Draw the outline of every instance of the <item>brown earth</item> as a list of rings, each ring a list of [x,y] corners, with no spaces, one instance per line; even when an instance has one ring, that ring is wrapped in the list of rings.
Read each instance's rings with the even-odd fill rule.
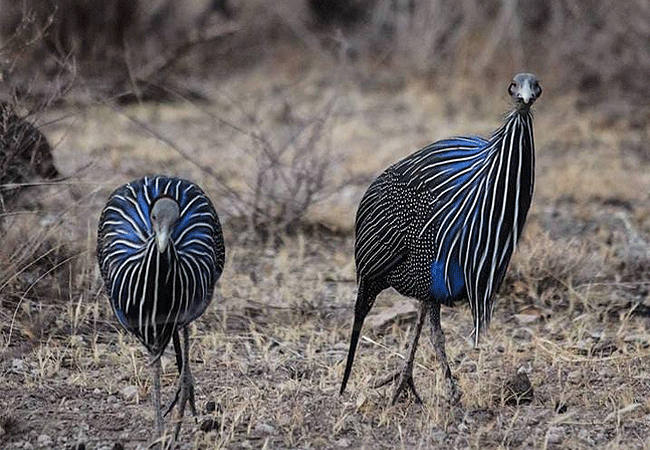
[[[210,194],[223,220],[227,251],[226,267],[211,307],[193,326],[192,364],[200,416],[185,418],[179,449],[250,448],[573,448],[650,448],[650,198],[650,152],[646,146],[650,128],[633,127],[598,110],[577,112],[570,96],[557,97],[549,85],[536,106],[537,186],[528,226],[501,290],[490,329],[477,348],[471,344],[472,321],[467,306],[442,309],[448,354],[463,395],[460,405],[450,406],[443,397],[443,378],[428,340],[422,340],[416,359],[415,381],[425,402],[421,406],[409,398],[389,407],[390,388],[372,389],[372,382],[399,366],[414,319],[415,303],[392,292],[383,292],[366,323],[348,390],[338,395],[350,331],[355,293],[352,231],[355,209],[369,179],[391,163],[432,140],[458,134],[490,134],[506,109],[506,81],[486,90],[469,83],[410,79],[392,73],[303,62],[281,57],[226,79],[196,83],[210,101],[124,106],[79,101],[49,111],[38,123],[53,145],[56,164],[68,180],[34,188],[21,200],[25,211],[5,218],[1,271],[0,446],[7,449],[54,448],[98,449],[145,448],[153,439],[149,360],[141,345],[118,329],[103,292],[93,253],[98,214],[110,191],[120,184],[146,174],[163,172],[193,179]],[[255,198],[251,191],[262,167],[259,154],[262,148],[286,149],[290,155],[308,151],[317,162],[328,161],[323,195],[304,213],[304,228],[261,242],[238,213]],[[532,402],[512,403],[508,389],[517,373],[526,373],[533,386]],[[170,349],[164,358],[163,396],[169,401],[175,390],[176,370]],[[281,197],[287,193],[279,188],[271,194]]]

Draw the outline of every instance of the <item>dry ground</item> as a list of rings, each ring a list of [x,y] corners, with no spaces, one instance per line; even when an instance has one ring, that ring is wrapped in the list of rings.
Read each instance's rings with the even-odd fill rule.
[[[54,146],[57,165],[70,179],[58,185],[37,187],[24,202],[25,212],[5,218],[2,266],[0,390],[2,448],[145,448],[152,438],[150,375],[142,345],[118,330],[101,287],[94,259],[95,224],[104,200],[116,185],[148,173],[164,172],[194,179],[211,194],[224,223],[228,259],[213,304],[193,328],[192,366],[196,381],[199,418],[185,418],[180,448],[407,448],[650,448],[650,198],[650,150],[646,147],[650,128],[629,128],[625,122],[598,111],[575,112],[573,98],[555,96],[550,85],[536,106],[537,190],[528,226],[501,292],[490,329],[476,349],[471,342],[472,321],[466,306],[442,310],[448,353],[463,394],[461,403],[451,408],[442,396],[442,378],[429,341],[421,340],[414,377],[425,404],[408,399],[388,407],[389,388],[372,389],[373,381],[399,366],[414,319],[414,303],[391,292],[382,293],[364,328],[350,384],[344,395],[338,395],[355,298],[352,225],[364,185],[345,181],[373,176],[392,162],[432,140],[461,133],[489,134],[507,107],[504,85],[485,87],[416,80],[354,68],[304,66],[300,60],[281,59],[224,80],[199,85],[212,101],[205,103],[148,104],[119,108],[87,100],[52,111],[40,123]],[[297,140],[296,148],[329,155],[335,163],[326,174],[329,185],[345,184],[309,209],[305,219],[319,228],[260,243],[234,214],[244,201],[230,198],[221,183],[245,195],[255,175],[260,136],[278,148]],[[506,384],[518,371],[527,373],[535,392],[532,402],[519,405],[506,403]],[[164,358],[164,398],[173,396],[176,373],[171,349]],[[317,133],[308,131],[315,118],[323,124]]]

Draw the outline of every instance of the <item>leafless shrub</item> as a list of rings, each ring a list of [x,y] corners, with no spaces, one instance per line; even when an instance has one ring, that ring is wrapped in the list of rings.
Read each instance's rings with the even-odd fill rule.
[[[197,48],[203,48],[229,32],[221,30],[211,33],[203,33],[210,24],[210,17],[215,14],[230,17],[231,12],[226,1],[190,1],[162,0],[151,2],[123,0],[0,0],[0,80],[4,78],[4,89],[26,91],[25,86],[37,84],[35,79],[43,77],[40,84],[45,85],[61,78],[62,74],[82,75],[83,79],[91,82],[94,95],[117,96],[135,92],[138,98],[166,99],[165,85],[173,84],[164,73]],[[41,91],[49,91],[50,86],[42,86]]]
[[[334,162],[324,137],[332,104],[326,105],[325,110],[299,127],[283,144],[276,144],[265,134],[253,136],[254,146],[250,153],[255,163],[253,179],[248,191],[241,200],[247,204],[248,211],[246,221],[250,230],[265,234],[274,235],[280,232],[293,232],[300,225],[308,208],[332,192],[328,176]]]
[[[351,51],[369,57],[390,55],[390,60],[421,73],[448,76],[469,76],[473,79],[503,77],[520,70],[536,71],[548,82],[563,89],[579,89],[588,94],[587,100],[611,98],[634,100],[648,92],[643,76],[650,68],[650,51],[645,43],[650,39],[650,9],[644,2],[635,1],[612,4],[595,1],[563,0],[551,3],[532,0],[479,0],[459,2],[440,0],[338,0],[334,2],[295,0],[274,4],[258,1],[241,2],[160,0],[146,3],[124,0],[47,0],[0,0],[0,29],[5,41],[14,41],[11,47],[34,67],[59,68],[62,61],[74,61],[84,74],[102,77],[117,71],[119,90],[139,81],[162,83],[155,68],[169,68],[184,59],[193,63],[177,65],[183,71],[207,73],[230,70],[238,64],[247,64],[268,47],[284,38],[322,55],[322,45],[332,41],[333,33],[340,34],[342,26]],[[237,21],[236,33],[220,30],[210,33],[211,26]]]
[[[352,186],[360,186],[369,183],[369,175],[360,176],[351,174],[339,165],[342,154],[332,151],[330,140],[332,123],[336,115],[334,111],[336,100],[335,95],[307,116],[294,112],[287,100],[277,116],[271,118],[271,124],[265,122],[270,118],[252,113],[242,112],[246,119],[239,123],[216,116],[206,109],[205,115],[211,115],[215,122],[231,130],[238,138],[237,152],[244,152],[234,175],[228,170],[224,173],[218,171],[218,161],[205,162],[190,149],[185,148],[175,140],[153,126],[129,115],[134,124],[175,151],[181,159],[196,167],[212,179],[213,185],[205,186],[219,198],[220,212],[231,228],[247,232],[240,237],[265,238],[274,239],[286,233],[291,234],[308,229],[320,228],[318,220],[310,221],[308,213],[321,202],[330,198]]]
[[[95,0],[63,0],[57,1],[3,0],[1,6],[3,12],[0,23],[0,30],[3,36],[13,36],[18,30],[20,39],[33,42],[32,54],[24,54],[23,57],[32,57],[37,60],[43,57],[45,52],[63,61],[72,55],[79,61],[88,61],[88,69],[93,67],[92,61],[107,60],[110,64],[115,62],[114,57],[117,52],[121,52],[130,28],[135,24],[137,9],[137,2],[122,0],[99,1]]]

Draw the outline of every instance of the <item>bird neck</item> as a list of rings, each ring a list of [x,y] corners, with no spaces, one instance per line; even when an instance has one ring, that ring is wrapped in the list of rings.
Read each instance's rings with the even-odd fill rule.
[[[533,114],[529,107],[520,107],[513,110],[506,115],[503,125],[495,132],[490,140],[489,145],[493,147],[493,155],[509,151],[511,147],[519,149],[521,158],[534,162]]]
[[[170,282],[170,279],[173,275],[175,264],[177,260],[177,254],[172,240],[170,240],[165,251],[161,253],[158,248],[155,238],[151,238],[148,244],[145,259],[145,265],[149,265],[149,271],[150,277],[149,282],[153,285],[163,286]]]
[[[511,206],[516,211],[513,215],[513,226],[515,245],[522,231],[527,213],[531,203],[534,187],[534,180],[535,158],[532,113],[529,107],[516,109],[508,115],[507,119],[502,128],[502,134],[500,138],[501,157],[508,161],[507,166],[508,179],[503,181],[509,185],[509,192],[514,193]]]

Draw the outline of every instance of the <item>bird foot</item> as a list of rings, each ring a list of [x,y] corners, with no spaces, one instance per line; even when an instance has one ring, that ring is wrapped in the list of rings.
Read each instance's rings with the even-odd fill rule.
[[[163,414],[163,417],[166,417],[173,409],[177,404],[182,405],[183,406],[179,406],[179,414],[182,418],[185,408],[185,404],[189,401],[191,411],[193,416],[197,416],[197,411],[196,407],[194,389],[193,380],[190,375],[190,378],[184,383],[189,383],[188,389],[186,390],[190,392],[184,392],[183,385],[182,387],[183,381],[179,382],[174,398]],[[182,402],[179,404],[179,400]]]
[[[377,382],[372,386],[375,388],[379,388],[396,381],[398,382],[393,393],[390,404],[394,405],[402,392],[406,390],[410,390],[414,396],[416,403],[421,404],[422,402],[421,398],[418,394],[415,387],[411,370],[402,369],[397,371],[386,378]]]
[[[188,370],[179,380],[179,387],[175,398],[170,407],[170,410],[177,402],[178,406],[178,417],[175,430],[173,442],[177,441],[180,433],[181,425],[187,403],[189,402],[190,409],[193,416],[197,416],[193,379]]]
[[[446,379],[446,397],[451,406],[457,405],[460,402],[462,395],[461,389],[460,391],[455,380],[452,376]]]

